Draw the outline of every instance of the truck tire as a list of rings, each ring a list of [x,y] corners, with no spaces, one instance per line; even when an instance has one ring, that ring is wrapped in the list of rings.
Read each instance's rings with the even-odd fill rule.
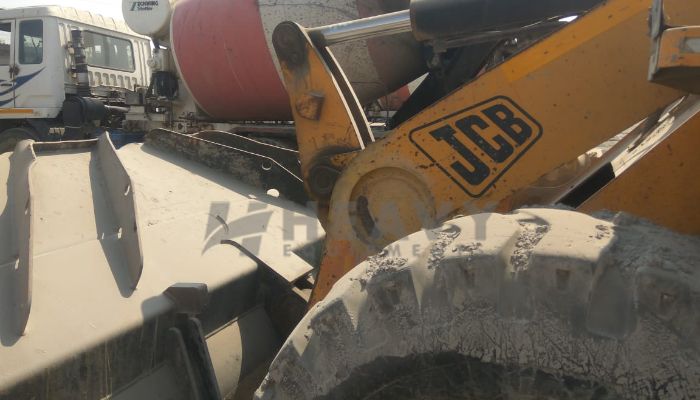
[[[13,127],[0,132],[0,154],[14,151],[16,144],[20,141],[28,139],[37,140],[36,132],[32,129],[27,127]]]
[[[483,214],[453,220],[436,230],[420,232],[389,246],[354,269],[337,282],[327,298],[312,308],[282,347],[256,395],[258,399],[694,399],[700,391],[700,238],[677,234],[625,214],[607,215],[600,219],[568,210],[524,209],[509,215]]]

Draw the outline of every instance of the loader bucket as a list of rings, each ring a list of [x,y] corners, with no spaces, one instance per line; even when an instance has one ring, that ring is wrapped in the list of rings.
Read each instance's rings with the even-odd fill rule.
[[[255,156],[218,143],[158,130],[148,135],[144,144],[130,144],[116,151],[106,134],[95,140],[57,143],[20,142],[15,152],[0,157],[0,399],[112,398],[116,399],[201,398],[250,398],[283,341],[305,312],[307,279],[314,268],[323,230],[311,211],[281,196],[299,191],[292,179],[277,198],[267,194],[271,182],[263,178],[266,171],[276,166],[256,164]]]

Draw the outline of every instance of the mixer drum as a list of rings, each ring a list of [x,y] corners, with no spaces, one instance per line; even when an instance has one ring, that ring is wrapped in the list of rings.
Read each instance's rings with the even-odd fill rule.
[[[408,8],[409,0],[328,0],[322,1],[292,0],[281,3],[275,0],[180,0],[174,8],[171,23],[170,37],[176,64],[185,84],[201,109],[213,118],[229,120],[288,120],[292,118],[288,97],[283,85],[276,56],[271,41],[272,32],[279,23],[288,20],[312,27],[350,20]],[[421,58],[418,45],[410,34],[404,34],[336,45],[331,49],[348,77],[362,103],[367,103],[393,92],[422,73],[425,68]]]

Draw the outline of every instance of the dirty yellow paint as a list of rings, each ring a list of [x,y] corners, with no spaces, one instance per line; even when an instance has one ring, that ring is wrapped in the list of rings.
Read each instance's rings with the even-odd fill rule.
[[[697,151],[700,146],[700,115],[696,107],[695,113],[688,121],[680,124],[670,134],[660,141],[640,159],[579,207],[579,211],[590,213],[603,210],[623,211],[652,221],[663,226],[688,234],[700,234],[700,213],[696,212],[697,200],[700,196],[700,185],[695,184],[700,166],[700,159],[697,155]]]
[[[611,0],[576,21],[438,101],[392,131],[385,139],[368,144],[365,149],[354,148],[357,154],[344,169],[334,188],[327,211],[325,251],[311,303],[323,299],[334,283],[348,271],[394,239],[414,232],[422,227],[435,226],[457,214],[472,214],[491,211],[504,199],[551,171],[595,147],[684,95],[685,91],[648,82],[650,47],[648,27],[649,2],[645,0]],[[298,135],[308,139],[330,130],[336,138],[354,138],[358,131],[345,132],[354,119],[339,106],[332,112],[321,112],[319,120],[311,122],[299,116]],[[318,74],[308,78],[285,76],[287,84],[293,102],[311,88],[324,87],[325,103],[330,104],[350,101],[337,88],[329,71],[318,65],[307,70]],[[691,15],[700,22],[700,5],[682,0],[667,0],[666,4],[687,17]],[[303,160],[305,150],[300,144]],[[298,85],[304,81],[314,84]]]
[[[647,12],[651,2],[644,0],[635,0],[626,2],[612,2],[608,5],[604,6],[605,12],[594,12],[587,16],[583,22],[572,24],[571,29],[567,29],[565,34],[560,33],[544,40],[543,45],[526,51],[519,57],[515,58],[503,72],[510,82],[516,81],[541,68],[551,62],[563,57],[568,53],[586,43],[636,16],[641,12]]]

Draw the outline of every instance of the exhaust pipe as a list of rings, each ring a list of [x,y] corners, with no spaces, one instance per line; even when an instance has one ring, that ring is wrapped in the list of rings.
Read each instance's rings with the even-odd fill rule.
[[[91,96],[91,92],[89,80],[88,69],[84,47],[82,31],[77,29],[75,30],[71,30],[71,36],[72,42],[71,47],[73,50],[73,55],[75,66],[74,72],[76,72],[78,96]]]

